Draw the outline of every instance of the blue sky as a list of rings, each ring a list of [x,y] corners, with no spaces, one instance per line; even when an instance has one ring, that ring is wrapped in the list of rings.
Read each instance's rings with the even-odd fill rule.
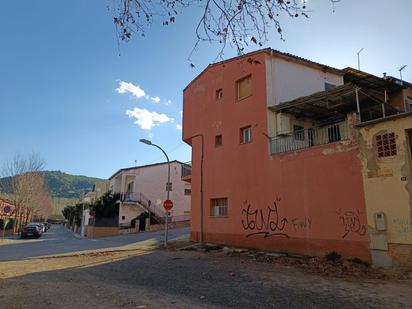
[[[203,43],[193,57],[196,68],[190,68],[187,58],[195,42],[194,29],[200,11],[195,8],[184,12],[174,25],[168,27],[153,25],[148,31],[145,38],[137,38],[126,44],[120,43],[120,56],[111,13],[106,7],[112,1],[90,0],[0,1],[0,112],[0,164],[10,159],[15,152],[26,153],[36,151],[47,161],[47,169],[106,178],[120,168],[144,164],[163,161],[161,151],[137,142],[139,138],[148,138],[160,145],[168,152],[171,159],[190,161],[190,148],[182,142],[180,130],[183,88],[215,58],[218,46]],[[361,69],[380,76],[384,72],[399,77],[398,68],[404,64],[409,64],[403,73],[403,78],[412,82],[412,37],[409,33],[412,0],[379,1],[367,0],[343,0],[335,5],[335,12],[328,0],[309,0],[310,19],[297,19],[281,18],[286,41],[281,41],[275,30],[267,46],[339,68],[357,65],[356,52],[362,47]],[[224,58],[234,57],[237,53],[229,48]],[[147,119],[161,120],[153,126]],[[137,114],[143,118],[135,124]]]

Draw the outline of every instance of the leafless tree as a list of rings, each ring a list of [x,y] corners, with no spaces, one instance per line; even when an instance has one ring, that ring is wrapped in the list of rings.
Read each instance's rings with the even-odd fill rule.
[[[15,207],[14,216],[16,219],[15,230],[25,224],[35,216],[47,216],[51,208],[51,202],[48,189],[42,172],[45,166],[45,162],[35,152],[27,156],[19,154],[15,154],[12,160],[4,165],[1,174],[3,178],[0,184],[0,192],[6,197],[13,202]]]
[[[176,22],[177,17],[188,7],[198,7],[201,13],[198,23],[194,26],[196,39],[194,47],[188,59],[198,47],[201,42],[206,41],[220,44],[221,48],[217,58],[221,57],[227,45],[235,47],[238,53],[242,54],[245,48],[250,44],[261,46],[267,42],[273,28],[283,40],[283,31],[280,21],[281,15],[285,15],[291,18],[308,17],[307,0],[113,0],[115,11],[113,20],[118,30],[119,39],[129,41],[135,33],[144,37],[147,27],[155,22],[159,22],[166,26]],[[324,0],[333,4],[341,0]]]

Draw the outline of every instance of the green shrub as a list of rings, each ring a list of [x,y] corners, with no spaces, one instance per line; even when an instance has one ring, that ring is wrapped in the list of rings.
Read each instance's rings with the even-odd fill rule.
[[[370,263],[366,261],[356,257],[352,258],[346,259],[350,262],[368,267],[370,266]]]
[[[342,257],[339,253],[335,251],[332,251],[330,252],[325,255],[325,259],[328,261],[335,262],[340,261]]]

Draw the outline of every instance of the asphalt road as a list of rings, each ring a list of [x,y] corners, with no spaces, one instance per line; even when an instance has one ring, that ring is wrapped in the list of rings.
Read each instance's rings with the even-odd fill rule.
[[[164,231],[148,232],[95,239],[81,238],[75,235],[70,231],[61,225],[52,225],[52,227],[38,239],[18,239],[12,244],[0,246],[0,261],[8,261],[50,255],[61,254],[81,251],[119,247],[151,239],[160,243],[164,240]],[[189,234],[189,228],[182,228],[169,230],[169,240]]]

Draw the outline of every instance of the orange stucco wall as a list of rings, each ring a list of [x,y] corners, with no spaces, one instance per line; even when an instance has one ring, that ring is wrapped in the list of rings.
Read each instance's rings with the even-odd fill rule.
[[[267,130],[268,112],[266,106],[265,58],[270,56],[262,53],[252,55],[252,62],[249,56],[210,67],[184,90],[183,139],[192,145],[192,239],[198,239],[200,229],[200,170],[202,146],[202,137],[194,135],[203,134],[204,142],[203,178],[204,182],[204,240],[232,245],[314,255],[321,255],[334,249],[345,256],[356,256],[370,261],[368,245],[366,215],[360,164],[355,145],[326,145],[292,153],[270,156],[268,147]],[[252,97],[236,102],[236,81],[250,73],[252,77]],[[228,197],[228,217],[220,218],[210,217],[210,199]],[[248,144],[239,144],[239,129],[248,125],[252,126],[252,142]],[[213,141],[218,133],[223,135],[223,145],[216,148]],[[223,100],[218,101],[214,98],[216,90],[223,88]]]

